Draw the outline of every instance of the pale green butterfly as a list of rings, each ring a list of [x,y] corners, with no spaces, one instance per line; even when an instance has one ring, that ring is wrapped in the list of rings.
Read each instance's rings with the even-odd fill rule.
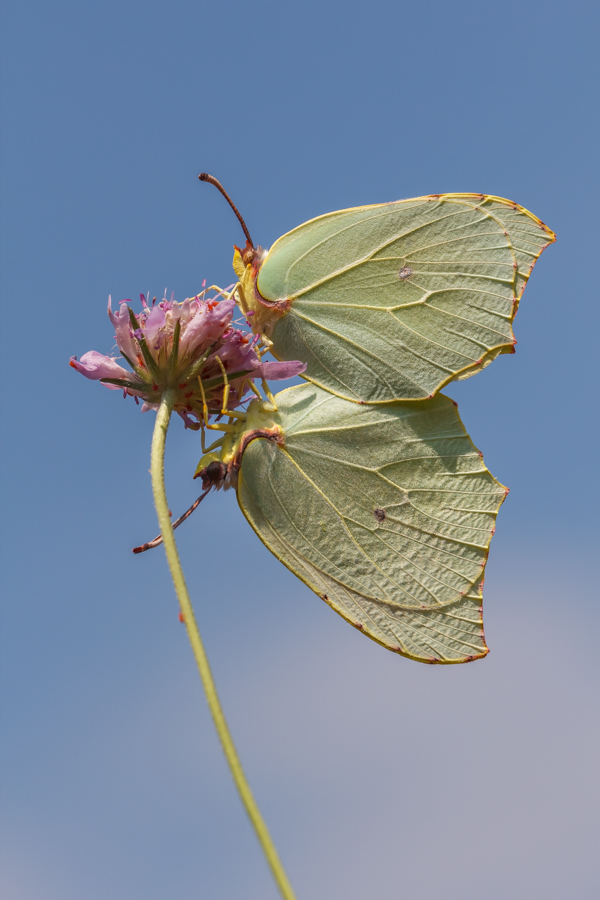
[[[248,241],[244,252],[236,248],[234,267],[240,279],[237,296],[255,331],[270,339],[275,357],[306,361],[308,383],[283,391],[268,401],[254,400],[215,452],[205,454],[196,469],[205,489],[236,487],[239,506],[262,542],[293,572],[344,618],[386,648],[425,663],[460,663],[487,655],[482,619],[483,576],[497,512],[508,491],[493,478],[462,425],[454,400],[436,393],[445,382],[475,374],[499,354],[514,350],[511,322],[535,259],[556,236],[522,207],[499,198],[470,194],[450,194],[342,211],[314,219],[279,239],[266,255],[257,250],[233,202]],[[200,177],[215,184],[230,201],[222,187],[210,176]]]

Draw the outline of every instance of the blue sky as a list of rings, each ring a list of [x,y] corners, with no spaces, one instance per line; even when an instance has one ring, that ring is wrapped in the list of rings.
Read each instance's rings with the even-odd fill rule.
[[[426,667],[388,653],[348,626],[271,557],[244,521],[231,494],[211,497],[179,533],[186,573],[228,716],[250,779],[300,899],[437,898],[596,900],[600,878],[596,844],[600,810],[597,637],[600,629],[597,581],[597,285],[598,9],[593,3],[315,3],[257,3],[25,2],[4,3],[1,279],[5,309],[2,496],[2,895],[8,900],[193,900],[274,900],[277,895],[219,753],[161,551],[134,558],[129,548],[156,533],[148,472],[152,416],[78,375],[67,365],[70,355],[113,348],[105,301],[175,290],[176,300],[197,293],[203,279],[228,285],[233,242],[242,240],[235,218],[215,190],[196,181],[201,170],[221,178],[263,246],[306,219],[334,209],[445,191],[480,191],[511,198],[541,217],[559,236],[536,266],[515,323],[517,354],[500,358],[481,374],[448,390],[492,473],[512,490],[499,516],[487,573],[484,613],[490,656],[463,667]],[[167,449],[169,495],[177,511],[197,495],[191,476],[200,454],[197,438],[174,422]]]

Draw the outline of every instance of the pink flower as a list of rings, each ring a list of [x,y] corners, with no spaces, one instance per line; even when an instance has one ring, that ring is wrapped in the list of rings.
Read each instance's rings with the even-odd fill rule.
[[[149,307],[142,294],[142,310],[135,314],[124,300],[113,313],[110,296],[108,303],[108,315],[114,327],[118,348],[132,371],[126,370],[112,357],[90,350],[79,359],[72,357],[69,364],[88,379],[99,380],[107,387],[144,400],[142,410],[157,409],[164,389],[177,389],[175,408],[188,428],[199,429],[205,419],[205,400],[208,415],[220,415],[225,397],[224,368],[229,384],[228,409],[235,409],[245,397],[254,378],[278,380],[292,377],[304,371],[306,366],[299,362],[262,362],[257,349],[258,339],[231,326],[235,305],[234,298],[227,296],[220,300],[219,294],[208,298],[203,293],[180,303],[165,299]]]

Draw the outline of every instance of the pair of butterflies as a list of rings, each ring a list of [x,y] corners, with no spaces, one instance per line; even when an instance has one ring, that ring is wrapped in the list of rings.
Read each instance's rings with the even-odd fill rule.
[[[556,237],[540,220],[511,201],[479,194],[443,194],[334,212],[309,221],[280,238],[262,259],[249,242],[244,253],[236,249],[233,266],[240,280],[239,299],[255,331],[269,338],[275,358],[306,362],[305,383],[276,394],[277,411],[270,414],[277,439],[265,431],[248,432],[237,473],[237,497],[243,513],[262,541],[283,563],[345,619],[388,649],[424,663],[461,663],[487,655],[481,611],[483,575],[497,513],[508,491],[492,477],[464,428],[454,401],[438,392],[446,383],[474,375],[500,354],[515,352],[512,322],[529,275],[542,250]]]

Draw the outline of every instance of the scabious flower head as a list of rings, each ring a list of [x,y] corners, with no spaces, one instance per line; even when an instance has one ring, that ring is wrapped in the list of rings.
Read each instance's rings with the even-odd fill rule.
[[[225,385],[224,371],[229,383],[228,409],[234,409],[244,399],[254,378],[280,380],[300,374],[307,367],[301,362],[262,362],[257,349],[258,338],[243,332],[231,324],[236,302],[233,298],[219,294],[208,297],[203,293],[179,303],[165,299],[148,307],[146,298],[141,294],[142,310],[136,315],[126,301],[122,301],[117,311],[113,311],[109,296],[108,315],[114,327],[117,345],[130,370],[123,367],[116,358],[91,351],[70,360],[70,365],[90,380],[99,380],[108,388],[144,401],[142,411],[158,408],[163,390],[177,388],[175,408],[189,428],[198,429],[203,420],[203,392],[209,414],[219,414],[223,405]]]

